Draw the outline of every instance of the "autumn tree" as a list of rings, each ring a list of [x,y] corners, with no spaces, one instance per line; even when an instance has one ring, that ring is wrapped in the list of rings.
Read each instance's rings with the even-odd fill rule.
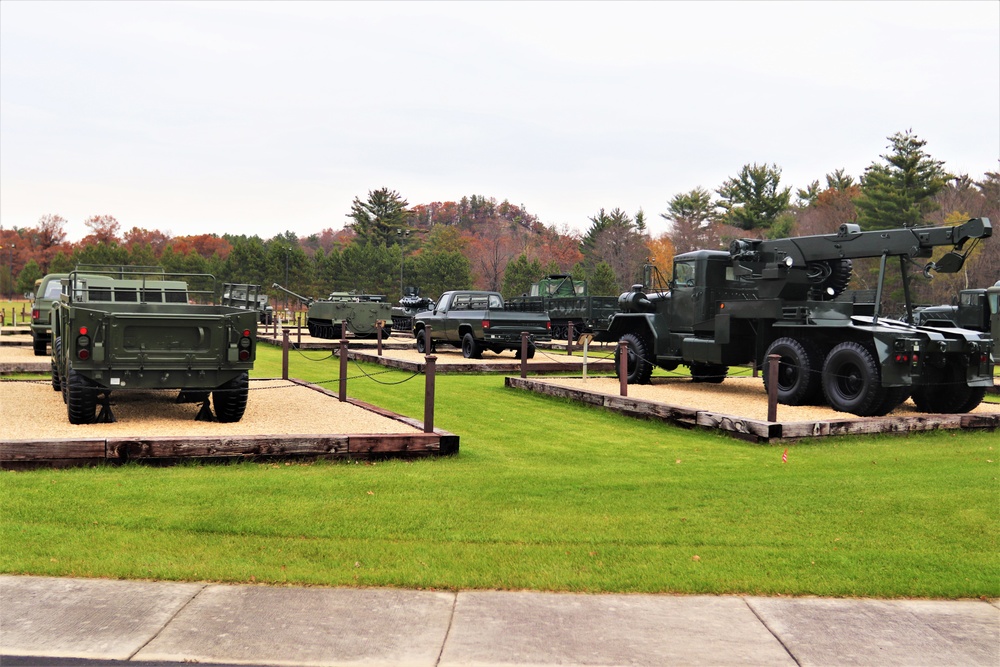
[[[94,215],[84,220],[84,225],[91,230],[90,234],[84,237],[80,244],[87,245],[93,243],[103,243],[109,245],[116,244],[120,244],[121,240],[119,236],[121,225],[112,215]]]
[[[407,203],[396,191],[385,188],[373,191],[369,191],[367,201],[362,201],[356,196],[353,202],[351,212],[346,216],[353,221],[349,224],[362,243],[382,243],[389,247],[399,242],[398,232],[409,230]]]
[[[668,231],[653,239],[646,243],[649,251],[649,262],[655,266],[662,272],[669,274],[672,269],[672,265],[675,254],[675,249]]]
[[[716,205],[723,210],[722,218],[725,223],[744,230],[764,229],[769,228],[776,218],[788,208],[790,199],[790,188],[780,188],[781,169],[775,165],[754,165],[745,164],[737,176],[728,180],[716,191],[720,198]]]
[[[715,207],[710,193],[700,186],[689,192],[676,194],[668,204],[668,211],[659,215],[670,223],[670,228],[667,233],[675,251],[678,254],[698,249],[715,249],[719,243],[717,231],[714,225],[716,221]]]
[[[942,162],[932,159],[923,149],[926,143],[909,130],[889,136],[889,153],[880,156],[886,163],[874,163],[867,168],[861,182],[861,194],[856,203],[859,212],[858,221],[864,230],[909,227],[924,223],[927,216],[938,206],[934,198],[946,185],[951,176],[944,170]]]

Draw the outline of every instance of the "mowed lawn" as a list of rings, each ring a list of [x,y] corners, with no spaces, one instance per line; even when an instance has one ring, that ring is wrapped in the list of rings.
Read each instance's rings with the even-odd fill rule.
[[[950,598],[1000,596],[1000,485],[997,478],[1000,441],[996,433],[939,432],[899,436],[809,439],[789,446],[759,446],[718,435],[627,418],[563,401],[504,388],[500,376],[438,376],[436,425],[461,435],[459,456],[409,462],[140,466],[0,473],[0,571],[5,573],[125,578],[452,589],[499,589]],[[349,394],[416,418],[422,418],[424,377],[351,362]],[[337,387],[338,361],[318,352],[291,353],[291,375]],[[255,376],[280,376],[280,351],[261,345]],[[302,430],[340,432],[337,424],[311,424]],[[267,400],[263,392],[251,392],[250,401]]]

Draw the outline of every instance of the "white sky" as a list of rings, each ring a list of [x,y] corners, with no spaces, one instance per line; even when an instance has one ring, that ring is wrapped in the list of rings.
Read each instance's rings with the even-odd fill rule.
[[[714,190],[748,163],[777,163],[792,191],[841,167],[856,178],[886,150],[888,135],[911,128],[949,170],[979,179],[1000,160],[1000,2],[446,2],[442,3],[36,2],[0,1],[0,224],[32,227],[44,213],[67,217],[70,241],[85,235],[84,218],[111,213],[126,231],[135,226],[183,235],[209,232],[258,234],[266,239],[287,230],[303,235],[344,226],[353,198],[389,186],[415,205],[479,194],[523,205],[545,223],[584,229],[599,208],[644,209],[654,234],[667,227],[659,216],[673,195],[701,186]]]

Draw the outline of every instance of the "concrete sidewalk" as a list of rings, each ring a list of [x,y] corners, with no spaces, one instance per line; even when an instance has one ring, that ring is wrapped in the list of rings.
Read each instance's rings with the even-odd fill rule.
[[[596,595],[481,591],[441,592],[382,589],[334,589],[0,576],[0,654],[116,660],[284,665],[404,665],[408,666],[679,665],[1000,665],[1000,606],[999,602],[646,595]]]

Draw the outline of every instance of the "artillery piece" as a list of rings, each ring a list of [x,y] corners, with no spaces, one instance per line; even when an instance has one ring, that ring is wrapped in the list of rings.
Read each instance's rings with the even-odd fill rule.
[[[420,294],[420,287],[406,286],[403,290],[403,295],[396,306],[392,308],[392,328],[397,331],[412,331],[414,316],[419,312],[433,309],[435,304],[434,300]]]
[[[332,292],[326,299],[316,299],[302,296],[276,283],[271,286],[297,299],[308,308],[307,315],[307,324],[310,335],[317,338],[330,339],[339,339],[344,335],[341,322],[346,322],[348,332],[359,338],[372,338],[377,336],[379,321],[384,322],[383,333],[389,335],[392,310],[384,295],[359,294],[352,292]]]

